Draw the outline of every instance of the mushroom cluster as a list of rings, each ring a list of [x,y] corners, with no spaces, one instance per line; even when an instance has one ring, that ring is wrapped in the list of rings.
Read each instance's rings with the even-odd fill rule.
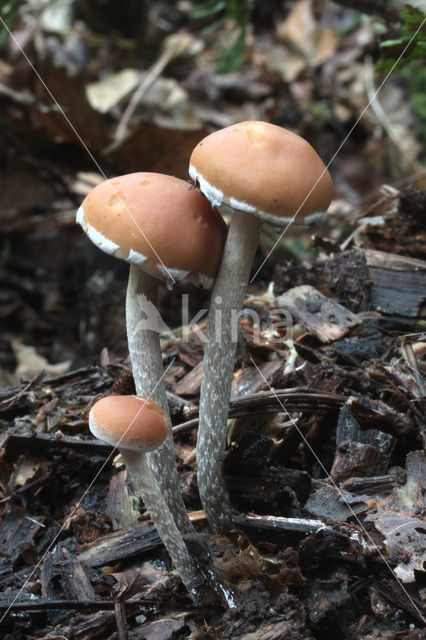
[[[100,183],[86,197],[77,213],[77,219],[92,242],[102,250],[129,263],[130,268],[126,302],[126,317],[128,344],[137,394],[152,399],[162,408],[168,419],[169,431],[162,445],[148,456],[151,466],[165,498],[180,530],[185,533],[193,532],[181,495],[176,466],[169,411],[163,377],[164,373],[159,338],[159,328],[152,325],[145,316],[146,302],[155,306],[159,281],[164,280],[169,284],[187,278],[204,287],[211,287],[220,263],[227,228],[222,218],[210,205],[200,192],[185,181],[163,174],[140,172],[117,177]]]
[[[209,135],[198,144],[191,155],[189,173],[196,186],[170,176],[141,172],[106,180],[89,193],[77,213],[77,219],[90,239],[102,250],[130,263],[130,271],[126,302],[126,314],[128,343],[137,396],[104,398],[93,407],[90,414],[90,428],[95,436],[119,448],[126,465],[188,590],[194,597],[195,569],[181,534],[193,532],[179,488],[159,338],[160,329],[148,321],[146,303],[155,307],[158,284],[162,279],[168,285],[185,278],[203,287],[213,287],[207,327],[201,392],[197,449],[197,478],[201,500],[212,531],[226,531],[232,527],[232,513],[223,475],[226,429],[236,346],[232,324],[241,309],[263,219],[282,227],[298,216],[303,218],[328,207],[333,191],[332,181],[325,165],[308,142],[291,132],[268,123],[254,121],[238,123]],[[233,213],[228,231],[219,211],[223,207]]]

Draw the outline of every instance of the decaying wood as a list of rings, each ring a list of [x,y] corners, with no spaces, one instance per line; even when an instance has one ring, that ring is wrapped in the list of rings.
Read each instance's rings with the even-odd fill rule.
[[[278,389],[271,392],[263,392],[231,399],[230,404],[229,417],[233,418],[243,416],[249,414],[277,412],[282,411],[283,408],[288,411],[299,410],[308,412],[313,411],[325,412],[336,410],[339,406],[345,402],[345,398],[341,395],[322,392],[294,389]],[[197,427],[199,419],[195,417],[173,428],[174,435]],[[196,408],[185,413],[187,417],[199,413]]]
[[[424,606],[416,596],[411,594],[409,599],[406,593],[396,581],[387,579],[385,579],[376,583],[377,589],[390,601],[407,613],[416,620],[417,620],[420,625],[424,625],[425,620],[421,613],[424,609]]]
[[[308,285],[301,285],[301,286],[291,289],[277,298],[277,302],[278,306],[284,309],[288,309],[298,322],[300,322],[309,332],[317,337],[321,342],[326,343],[342,338],[350,328],[357,326],[360,321],[355,315],[346,308],[339,304],[327,298],[312,286]]]
[[[368,429],[374,424],[377,429],[388,434],[402,436],[413,435],[416,431],[415,426],[408,415],[394,410],[383,402],[377,400],[361,401],[361,399],[352,397],[348,399],[349,410],[352,416],[363,430]]]
[[[365,411],[365,414],[374,414],[374,410],[370,408],[370,400],[363,398],[357,398],[351,397],[341,408],[339,412],[336,434],[336,445],[339,446],[344,442],[348,440],[357,441],[364,444],[374,446],[386,454],[390,454],[394,440],[391,436],[377,429],[370,429],[371,425],[376,424],[375,419],[361,421],[359,417],[361,411]],[[391,416],[396,413],[389,407],[386,413],[384,411],[379,415],[385,423],[387,417]],[[352,410],[356,403],[357,410],[360,406],[362,408],[358,413]],[[361,430],[360,425],[362,423],[366,430]],[[410,423],[410,427],[412,430],[412,425],[410,421],[406,421]]]
[[[339,483],[353,476],[362,476],[371,474],[376,475],[380,475],[387,471],[389,463],[389,458],[381,451],[376,447],[351,440],[347,440],[340,445],[337,449],[332,468],[330,472],[330,476],[334,482]]]
[[[0,546],[1,554],[6,558],[12,567],[28,552],[29,557],[31,553],[31,549],[35,550],[35,539],[40,532],[42,527],[37,521],[29,517],[26,517],[24,513],[17,511],[9,511],[3,518],[0,525]]]
[[[359,478],[357,477],[352,477],[343,483],[343,488],[353,494],[364,495],[388,495],[394,487],[405,483],[406,477],[405,470],[395,467],[390,469],[388,474],[381,476],[371,476]]]
[[[342,536],[352,536],[354,540],[360,543],[362,539],[362,531],[358,526],[345,527],[342,522],[340,532],[333,527],[320,520],[305,518],[286,518],[267,515],[263,516],[256,516],[248,515],[246,516],[234,516],[233,519],[235,524],[243,529],[253,529],[264,533],[268,531],[284,535],[306,535],[320,532],[331,533]]]
[[[352,250],[334,254],[324,260],[319,260],[308,267],[302,265],[292,266],[277,264],[274,269],[274,290],[277,295],[283,294],[293,287],[308,284],[313,286],[328,298],[335,300],[354,313],[364,312],[369,309],[371,282],[364,252],[360,250]],[[313,240],[318,243],[321,239],[316,236]]]
[[[128,640],[128,629],[129,629],[126,617],[125,606],[123,602],[118,599],[115,603],[114,611],[118,636],[118,640]]]
[[[253,396],[255,394],[270,388],[268,387],[279,388],[284,380],[284,372],[282,362],[272,362],[261,363],[258,368],[254,367],[248,367],[241,369],[234,373],[234,377],[232,385],[232,393],[231,398],[234,399],[241,397]]]
[[[425,301],[426,281],[426,261],[378,251],[366,249],[365,253],[371,279],[373,283],[371,294],[371,302],[372,308],[387,314],[392,314],[414,318],[419,316],[420,310]]]
[[[238,475],[238,469],[234,470],[234,476],[227,476],[227,486],[232,502],[241,513],[253,512],[258,514],[273,513],[277,516],[288,515],[300,515],[300,505],[304,504],[309,496],[311,484],[308,474],[298,470],[274,468],[267,468],[262,474]]]
[[[179,381],[175,387],[175,393],[183,396],[192,395],[199,393],[201,385],[203,365],[201,361],[185,376]]]
[[[81,562],[68,558],[62,565],[60,571],[62,584],[67,598],[79,600],[91,600],[95,598],[95,593],[84,567]]]
[[[77,453],[91,457],[100,457],[105,458],[109,456],[112,450],[111,447],[93,439],[84,440],[74,437],[68,437],[61,434],[60,437],[53,437],[42,433],[24,435],[9,433],[4,436],[1,445],[10,455],[27,454],[36,456],[40,455],[48,457],[54,455],[55,450],[58,451],[71,450]]]
[[[51,599],[50,600],[36,599],[21,601],[17,600],[14,602],[4,601],[0,601],[0,611],[10,610],[12,612],[35,612],[59,609],[67,610],[84,611],[114,610],[115,606],[115,601],[111,600],[100,599],[85,601],[87,600],[68,600],[64,599],[56,600]],[[150,610],[153,606],[160,607],[169,607],[169,601],[158,598],[147,596],[148,597],[129,600],[130,601],[122,601],[130,607],[145,607]]]
[[[85,566],[93,567],[97,567],[105,565],[113,565],[122,560],[136,558],[152,552],[161,548],[162,544],[159,536],[154,526],[145,523],[131,527],[129,530],[120,530],[98,539],[92,543],[85,545],[77,550],[76,559]]]

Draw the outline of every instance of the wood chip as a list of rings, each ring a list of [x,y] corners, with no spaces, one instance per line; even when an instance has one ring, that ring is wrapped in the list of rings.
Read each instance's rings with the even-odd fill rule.
[[[309,285],[303,285],[291,289],[277,298],[277,305],[290,311],[296,320],[304,325],[309,332],[314,335],[323,343],[328,343],[341,338],[347,333],[350,328],[357,326],[360,322],[357,316],[341,305],[327,298],[313,287]]]

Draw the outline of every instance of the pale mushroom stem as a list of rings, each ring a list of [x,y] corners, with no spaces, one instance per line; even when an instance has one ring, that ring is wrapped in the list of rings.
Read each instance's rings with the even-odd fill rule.
[[[128,345],[137,395],[149,398],[157,403],[165,413],[169,426],[168,436],[158,449],[148,454],[149,463],[179,530],[183,533],[193,533],[194,529],[188,517],[185,505],[180,491],[171,426],[170,415],[163,376],[164,372],[159,337],[160,328],[156,331],[155,322],[161,318],[156,310],[156,296],[158,288],[158,280],[137,267],[131,264],[130,269],[126,300],[126,316]],[[142,312],[150,302],[153,310],[153,317],[148,319],[142,318]],[[153,328],[147,328],[150,324]]]
[[[183,582],[191,596],[196,600],[198,579],[195,565],[192,561],[185,543],[159,487],[152,473],[145,453],[120,449],[121,456],[136,487],[140,492],[146,508],[149,513],[164,544]]]
[[[197,459],[197,479],[201,501],[209,522],[214,533],[232,528],[232,517],[231,506],[225,484],[223,469],[228,412],[233,374],[234,361],[237,344],[239,313],[242,307],[245,293],[256,248],[258,244],[262,222],[254,215],[239,211],[234,211],[227,237],[221,264],[212,293],[206,332],[207,339],[203,363],[203,377],[200,395],[199,424],[196,455]]]

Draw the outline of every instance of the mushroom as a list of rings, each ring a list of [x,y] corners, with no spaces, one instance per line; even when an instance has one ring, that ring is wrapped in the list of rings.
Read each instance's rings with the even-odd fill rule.
[[[220,268],[213,288],[207,326],[203,381],[201,387],[197,449],[198,487],[205,512],[214,531],[232,528],[231,507],[224,481],[222,465],[225,452],[225,435],[236,345],[236,341],[232,339],[232,323],[238,320],[263,220],[282,226],[291,222],[296,215],[304,218],[311,213],[327,208],[332,197],[333,187],[329,172],[318,155],[307,141],[295,134],[280,127],[260,121],[249,121],[236,124],[210,134],[196,146],[191,156],[189,174],[215,208],[226,204],[233,212]]]
[[[142,172],[116,177],[97,185],[86,197],[77,213],[77,220],[91,240],[103,251],[131,263],[126,301],[126,315],[128,344],[137,394],[152,398],[163,410],[169,420],[169,434],[161,446],[149,456],[149,461],[169,507],[180,530],[187,533],[193,531],[180,493],[165,385],[159,337],[160,328],[142,326],[144,318],[141,310],[148,305],[155,305],[159,280],[173,281],[187,278],[205,287],[211,287],[219,266],[226,235],[226,225],[220,216],[198,190],[183,180],[161,174]]]
[[[171,558],[183,582],[191,595],[196,597],[198,580],[196,570],[181,534],[167,505],[147,461],[147,453],[159,447],[168,435],[168,418],[156,403],[138,396],[107,396],[96,402],[92,407],[89,414],[89,428],[96,438],[118,449],[135,486],[142,496],[144,503]]]

